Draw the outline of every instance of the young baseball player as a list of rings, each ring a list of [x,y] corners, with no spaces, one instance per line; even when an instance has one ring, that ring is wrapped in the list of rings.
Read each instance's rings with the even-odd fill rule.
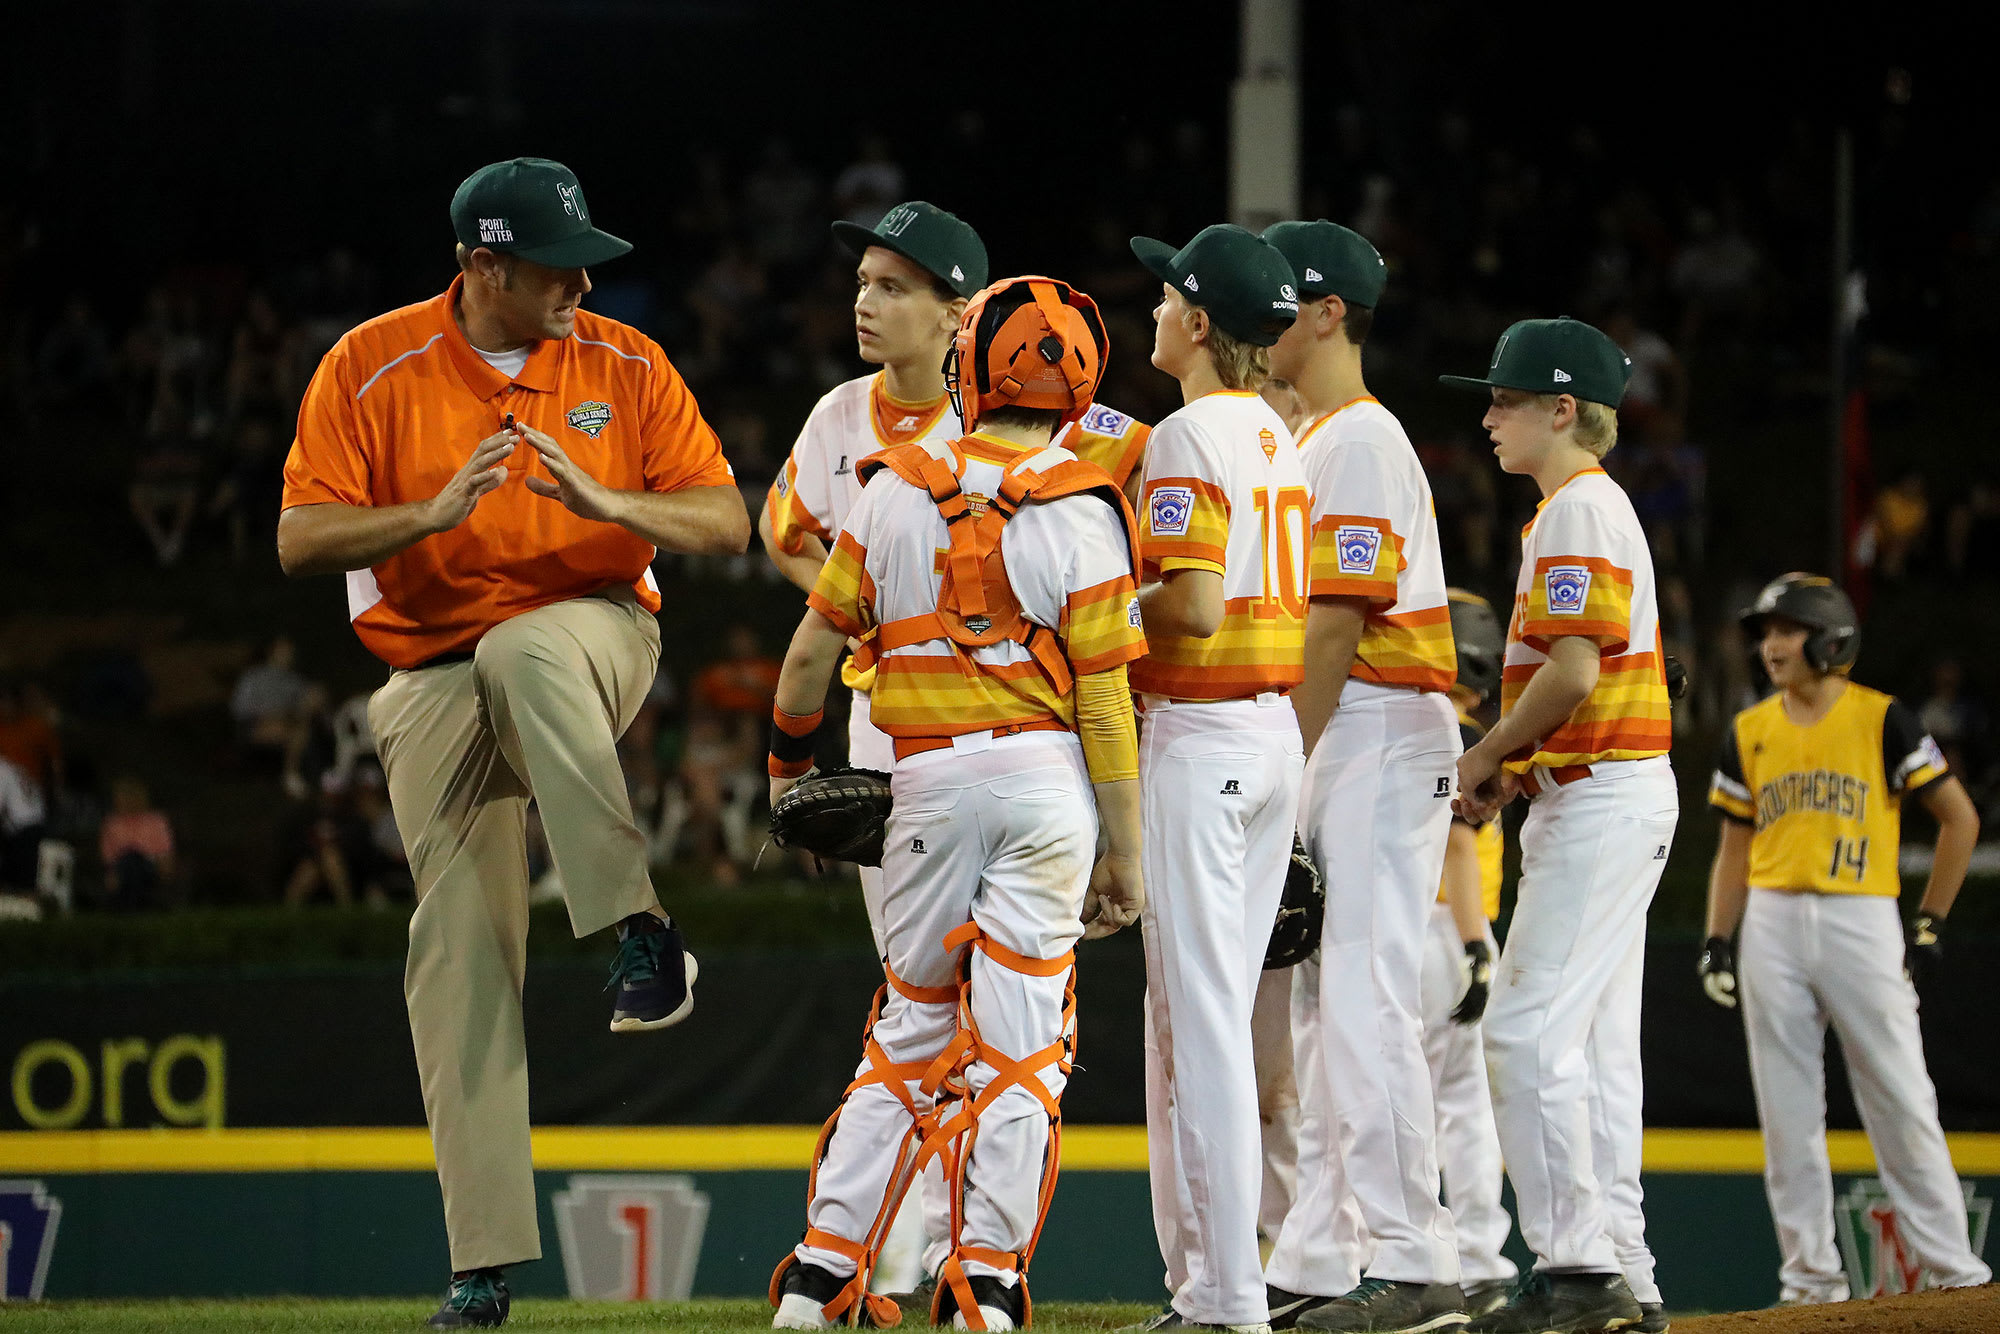
[[[1268,349],[1298,312],[1290,267],[1280,253],[1240,226],[1211,225],[1179,250],[1154,239],[1133,238],[1133,252],[1163,283],[1151,363],[1179,382],[1185,405],[1153,428],[1144,468],[1141,540],[1146,586],[1141,597],[1149,655],[1132,670],[1145,715],[1141,765],[1149,897],[1144,921],[1148,984],[1148,1135],[1154,1216],[1173,1301],[1148,1326],[1216,1325],[1261,1330],[1269,1321],[1256,1239],[1261,1172],[1250,1015],[1291,849],[1303,753],[1288,692],[1301,679],[1310,494],[1288,428],[1257,393],[1268,373]]]
[[[1518,1268],[1501,1252],[1513,1225],[1500,1202],[1503,1171],[1482,1046],[1481,1020],[1489,997],[1495,947],[1490,923],[1499,915],[1504,837],[1496,820],[1476,827],[1454,816],[1447,839],[1443,883],[1431,912],[1423,969],[1421,1006],[1425,1049],[1436,1105],[1439,1164],[1456,1231],[1466,1309],[1471,1316],[1483,1315],[1503,1304]],[[1499,700],[1505,634],[1489,603],[1477,595],[1457,588],[1448,590],[1457,669],[1450,695],[1467,749],[1476,744],[1486,731],[1477,716]]]
[[[1921,974],[1940,954],[1939,935],[1963,880],[1980,825],[1974,805],[1913,713],[1898,700],[1848,679],[1861,643],[1855,610],[1844,592],[1824,577],[1792,573],[1769,584],[1741,619],[1777,692],[1738,715],[1725,736],[1709,799],[1723,817],[1710,883],[1707,943],[1699,966],[1703,985],[1715,1003],[1734,1008],[1740,981],[1753,1084],[1766,1146],[1765,1184],[1781,1250],[1781,1302],[1802,1304],[1845,1300],[1850,1294],[1834,1239],[1832,1185],[1825,1141],[1825,1037],[1829,1020],[1838,1036],[1855,1098],[1895,1214],[1905,1264],[1920,1267],[1927,1287],[1989,1283],[1992,1274],[1969,1247],[1965,1199],[1940,1128],[1936,1095],[1925,1065],[1911,970]],[[1913,792],[1940,826],[1931,872],[1905,947],[1897,916],[1901,800]],[[1729,942],[1741,923],[1740,955]]]
[[[1639,1207],[1638,1166],[1642,1137],[1638,1042],[1646,912],[1667,858],[1678,816],[1677,793],[1668,759],[1671,730],[1652,563],[1643,532],[1627,497],[1599,465],[1616,440],[1616,409],[1630,373],[1629,359],[1595,327],[1566,319],[1518,321],[1500,337],[1486,377],[1442,377],[1444,383],[1490,393],[1485,422],[1502,470],[1533,477],[1544,498],[1527,529],[1503,667],[1503,717],[1459,760],[1457,810],[1475,822],[1490,819],[1517,793],[1533,800],[1523,828],[1518,902],[1484,1022],[1496,1121],[1525,1239],[1538,1263],[1507,1305],[1473,1322],[1475,1332],[1580,1331],[1610,1327],[1665,1328]]]
[[[857,256],[855,326],[859,356],[882,369],[839,385],[823,397],[809,415],[761,513],[759,531],[768,555],[783,575],[809,593],[816,582],[831,544],[862,494],[857,464],[880,450],[910,443],[946,443],[963,435],[962,422],[946,391],[943,368],[968,300],[986,284],[989,263],[983,242],[969,223],[923,200],[892,207],[872,231],[845,220],[832,224],[835,237]],[[877,1292],[903,1293],[920,1286],[925,1251],[938,1251],[946,1227],[944,1185],[932,1169],[921,1192],[899,1213],[872,1277]],[[895,763],[890,738],[870,721],[872,674],[852,658],[842,664],[841,679],[853,692],[847,723],[849,761],[854,767],[889,772]],[[859,867],[862,892],[879,954],[885,949],[881,908],[882,871],[877,867]]]
[[[1332,1127],[1268,1266],[1274,1322],[1327,1330],[1424,1331],[1465,1324],[1455,1233],[1440,1196],[1432,1084],[1424,1053],[1421,996],[1426,929],[1443,871],[1453,767],[1463,747],[1448,692],[1455,668],[1445,579],[1428,481],[1400,423],[1366,390],[1361,350],[1384,288],[1385,263],[1365,237],[1325,220],[1277,223],[1264,238],[1284,254],[1297,278],[1301,314],[1272,350],[1272,366],[1315,415],[1299,436],[1299,453],[1313,498],[1304,680],[1293,695],[1309,757],[1299,818],[1308,853],[1326,876],[1326,920],[1319,960],[1299,974],[1318,985],[1318,998],[1300,998],[1293,1037],[1323,1045],[1324,1077],[1301,1095],[1329,1094]],[[1358,1204],[1374,1253],[1354,1282],[1352,1257],[1330,1245],[1341,1182]]]
[[[849,638],[877,663],[871,711],[897,752],[882,866],[886,977],[855,1080],[822,1137],[802,1243],[780,1264],[770,1287],[776,1328],[817,1328],[854,1317],[894,1324],[894,1303],[865,1294],[882,1235],[915,1171],[942,1152],[952,1187],[950,1226],[931,1316],[970,1329],[1009,1329],[1030,1323],[1025,1272],[1052,1194],[1059,1145],[1059,1108],[1074,1039],[1073,952],[1091,888],[1093,935],[1132,921],[1142,903],[1136,740],[1125,665],[1143,652],[1129,511],[1107,474],[1048,444],[1059,427],[1088,409],[1105,351],[1103,327],[1089,298],[1047,278],[997,283],[967,306],[948,376],[971,434],[955,442],[906,444],[874,459],[789,650],[777,696],[771,767],[774,802],[808,766],[828,680]],[[1100,820],[1110,849],[1092,877]]]

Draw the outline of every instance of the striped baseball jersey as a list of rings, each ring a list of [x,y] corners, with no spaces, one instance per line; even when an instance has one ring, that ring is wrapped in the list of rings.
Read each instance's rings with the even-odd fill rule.
[[[1085,494],[1026,504],[1005,524],[999,545],[1007,579],[1027,619],[1056,633],[1076,674],[1104,672],[1141,656],[1147,646],[1140,625],[1129,540],[1122,515],[1096,496]],[[878,661],[870,706],[871,722],[893,737],[940,737],[1052,719],[1074,728],[1074,693],[1058,693],[1026,647],[1012,639],[969,649],[940,638],[885,650]],[[839,535],[808,602],[841,631],[858,639],[883,624],[930,613],[939,607],[944,554],[951,548],[944,521],[928,493],[885,468],[870,479]],[[968,497],[991,497],[1007,464],[1032,453],[1028,466],[1043,469],[1071,455],[1055,447],[1032,451],[978,432],[957,442],[966,459],[961,484]]]
[[[1895,897],[1900,893],[1899,856],[1901,798],[1947,777],[1946,758],[1911,710],[1890,695],[1849,682],[1824,716],[1808,727],[1791,720],[1781,691],[1738,714],[1725,736],[1709,799],[1727,818],[1752,825],[1748,882],[1754,888]]]
[[[1519,773],[1532,765],[1555,767],[1665,755],[1671,744],[1670,710],[1665,680],[1654,572],[1645,534],[1625,492],[1598,466],[1574,474],[1543,501],[1523,533],[1523,553],[1503,664],[1502,708],[1508,712],[1546,658],[1551,641],[1570,636],[1591,638],[1599,645],[1600,667],[1596,685],[1567,721],[1529,753],[1525,747],[1507,760],[1506,767]]]
[[[1118,488],[1123,490],[1129,478],[1142,462],[1151,428],[1128,415],[1101,404],[1093,404],[1078,421],[1069,425],[1053,442],[1069,450],[1084,461],[1096,464],[1109,474]]]
[[[455,278],[445,294],[366,321],[342,337],[321,361],[300,407],[297,435],[284,468],[282,504],[286,508],[326,503],[380,507],[429,500],[460,470],[479,441],[500,432],[506,415],[554,437],[580,469],[615,490],[670,492],[697,486],[734,486],[733,476],[693,396],[655,342],[625,324],[580,309],[572,336],[532,343],[522,366],[510,375],[488,363],[470,343],[454,315],[463,279]],[[453,529],[426,537],[368,569],[347,574],[350,619],[366,648],[394,667],[408,668],[441,654],[469,650],[491,626],[527,611],[617,584],[631,584],[644,608],[657,613],[662,601],[650,569],[654,547],[620,525],[589,520],[526,488],[525,477],[550,478],[534,449],[524,443],[505,462],[508,478]]]
[[[807,533],[830,546],[862,493],[853,468],[866,456],[895,445],[930,440],[949,441],[963,434],[959,419],[946,396],[928,404],[906,404],[888,394],[885,373],[880,372],[841,383],[819,400],[803,425],[785,465],[766,499],[774,539],[782,551],[797,554]]]
[[[1319,418],[1304,429],[1298,448],[1314,500],[1308,595],[1367,597],[1371,603],[1350,672],[1353,679],[1426,691],[1447,691],[1456,679],[1456,660],[1432,494],[1424,471],[1398,419],[1372,397],[1363,397]]]
[[[1153,429],[1146,453],[1140,528],[1144,575],[1149,581],[1184,568],[1222,574],[1225,614],[1216,633],[1204,639],[1160,632],[1149,636],[1148,656],[1130,672],[1133,691],[1202,702],[1291,690],[1302,678],[1311,496],[1297,450],[1283,420],[1255,392],[1221,391],[1202,396],[1171,414]]]

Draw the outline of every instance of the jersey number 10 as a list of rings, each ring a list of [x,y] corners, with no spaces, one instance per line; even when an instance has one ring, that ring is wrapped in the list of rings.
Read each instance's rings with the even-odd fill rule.
[[[1869,839],[1850,840],[1845,838],[1835,840],[1828,874],[1830,879],[1839,879],[1844,870],[1851,871],[1856,882],[1860,882],[1865,878],[1868,852]]]
[[[1308,539],[1310,496],[1305,487],[1278,488],[1273,499],[1270,489],[1258,487],[1251,494],[1258,515],[1263,552],[1264,572],[1260,596],[1252,603],[1254,616],[1259,620],[1275,619],[1282,614],[1302,619],[1306,613],[1307,566],[1310,554]]]

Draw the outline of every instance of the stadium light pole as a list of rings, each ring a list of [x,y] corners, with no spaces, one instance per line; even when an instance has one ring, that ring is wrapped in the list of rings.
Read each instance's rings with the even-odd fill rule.
[[[1231,92],[1230,191],[1228,217],[1257,232],[1274,222],[1299,216],[1299,60],[1301,15],[1298,0],[1240,0],[1241,51],[1238,77]]]

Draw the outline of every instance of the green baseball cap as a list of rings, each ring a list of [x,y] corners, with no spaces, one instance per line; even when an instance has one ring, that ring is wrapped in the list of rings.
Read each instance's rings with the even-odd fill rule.
[[[832,224],[833,235],[858,257],[870,246],[882,246],[914,262],[945,283],[961,297],[971,297],[987,285],[989,265],[986,249],[975,229],[954,214],[922,200],[902,203],[890,208],[872,230],[845,220]]]
[[[1206,310],[1214,324],[1237,339],[1259,346],[1272,346],[1298,316],[1298,297],[1292,265],[1280,251],[1250,231],[1233,223],[1207,226],[1180,250],[1149,237],[1131,237],[1130,246],[1141,262],[1164,282],[1179,289],[1187,301]]]
[[[1386,263],[1370,241],[1347,227],[1322,219],[1313,221],[1287,221],[1271,225],[1261,234],[1264,240],[1278,249],[1293,266],[1299,292],[1310,299],[1336,295],[1348,303],[1373,308],[1379,303],[1386,281]]]
[[[1517,321],[1497,341],[1487,377],[1439,376],[1440,384],[1481,391],[1498,386],[1537,394],[1569,394],[1579,399],[1618,407],[1633,369],[1630,359],[1608,336],[1589,324],[1568,317]]]
[[[565,166],[552,160],[523,157],[485,166],[466,178],[453,196],[451,214],[456,240],[470,248],[482,247],[556,268],[581,268],[605,262],[630,252],[631,243],[593,227],[577,176]]]

